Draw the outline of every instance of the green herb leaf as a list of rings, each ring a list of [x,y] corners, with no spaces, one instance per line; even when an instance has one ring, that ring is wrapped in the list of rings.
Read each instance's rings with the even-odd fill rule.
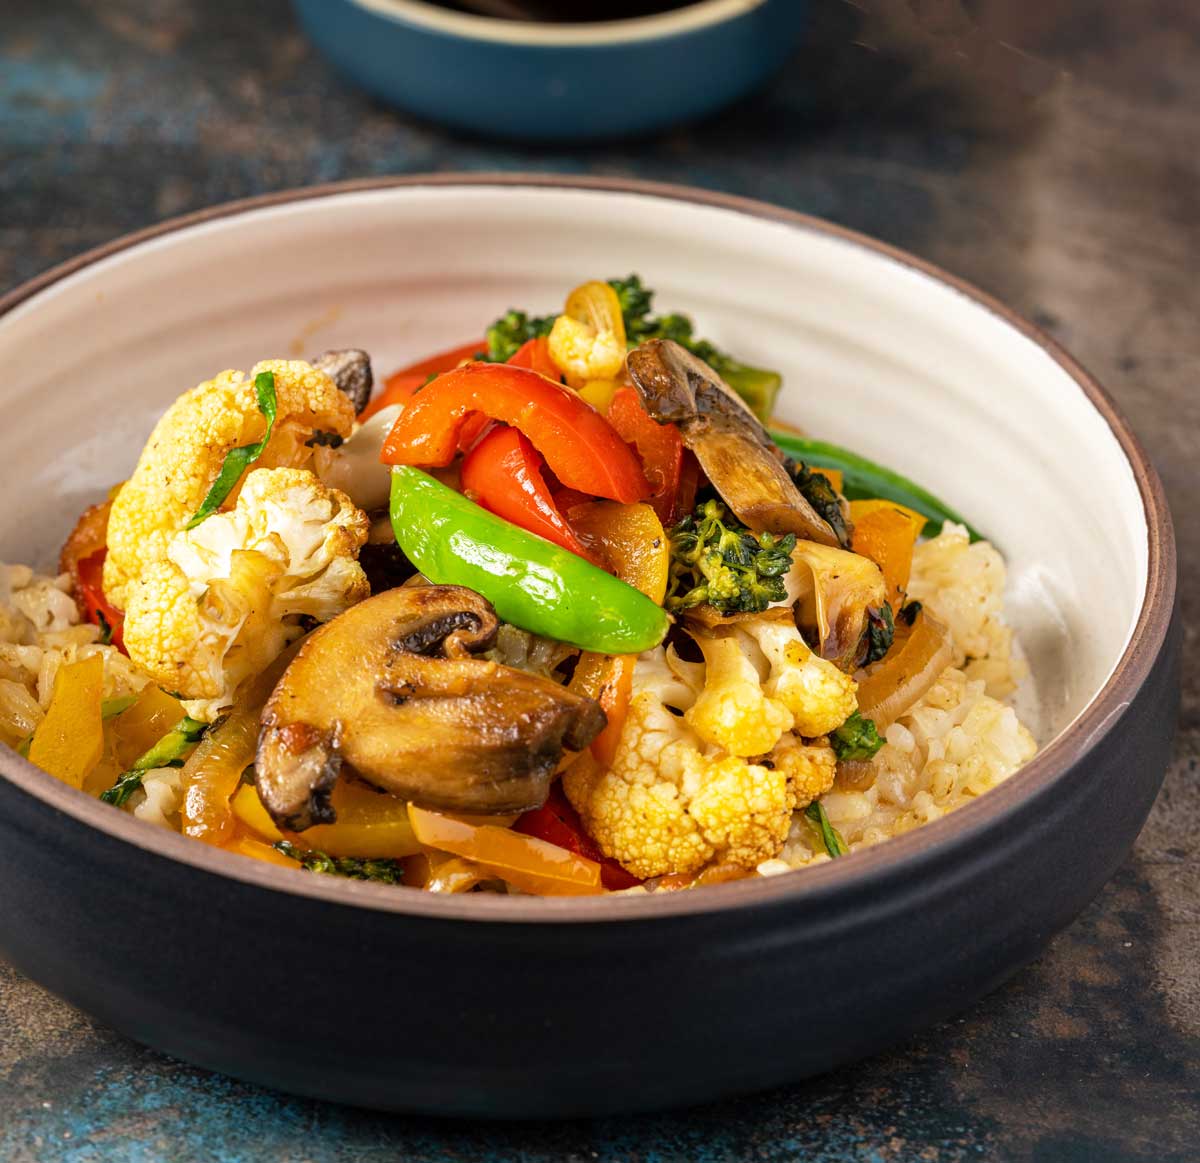
[[[102,719],[107,720],[115,717],[121,714],[135,703],[139,697],[135,694],[125,696],[103,699],[101,706]]]
[[[895,625],[891,605],[885,601],[880,608],[867,607],[866,653],[862,665],[868,665],[883,658],[891,647],[895,632]]]
[[[100,800],[116,807],[122,807],[134,792],[141,787],[143,774],[152,769],[181,764],[184,752],[202,736],[209,724],[185,717],[181,721],[140,757],[135,762],[129,771],[122,774],[112,786],[100,795]]]
[[[103,612],[96,610],[97,621],[100,631],[100,643],[109,646],[112,642],[113,629]]]
[[[884,744],[884,739],[879,736],[874,721],[863,717],[860,712],[856,711],[845,720],[843,724],[830,734],[830,742],[835,754],[839,760],[870,760]]]
[[[403,866],[396,860],[386,858],[368,859],[332,857],[320,851],[304,849],[288,841],[280,841],[273,844],[274,848],[286,856],[297,861],[305,871],[389,884],[401,884],[404,872]]]
[[[798,490],[822,519],[829,525],[843,549],[850,549],[851,532],[841,500],[828,477],[818,471],[814,471],[805,464],[788,457],[785,461],[785,467],[794,480]]]
[[[227,453],[219,474],[204,499],[200,508],[187,524],[186,529],[193,529],[218,510],[228,497],[248,467],[256,461],[264,450],[272,434],[277,412],[277,403],[274,374],[270,372],[261,372],[255,378],[254,385],[260,411],[267,421],[265,432],[260,441],[254,444],[234,448]]]
[[[829,855],[834,858],[844,855],[848,852],[848,847],[838,831],[833,827],[820,801],[814,800],[805,810],[805,817],[811,823]]]

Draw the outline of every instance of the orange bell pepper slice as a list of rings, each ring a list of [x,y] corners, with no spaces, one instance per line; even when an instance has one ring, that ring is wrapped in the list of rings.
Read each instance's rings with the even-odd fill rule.
[[[571,527],[586,547],[605,561],[619,579],[639,590],[657,604],[663,604],[669,579],[670,545],[662,524],[651,505],[644,503],[624,505],[609,501],[596,501],[573,506],[566,515]]]
[[[606,414],[608,420],[625,441],[634,445],[642,462],[643,470],[652,490],[649,502],[664,525],[672,525],[685,514],[679,507],[680,483],[684,448],[678,428],[673,424],[660,424],[647,413],[636,390],[629,387],[622,387],[614,393]]]
[[[561,483],[590,495],[631,503],[645,497],[649,490],[635,455],[612,426],[573,391],[527,368],[495,364],[469,363],[437,377],[411,399],[384,442],[381,459],[385,464],[435,467],[448,465],[457,453],[461,431],[472,415],[479,413],[519,429],[543,457]]]
[[[588,895],[603,892],[600,865],[548,842],[504,828],[488,825],[477,826],[450,816],[409,805],[409,814],[416,837],[422,844],[466,859],[523,891],[540,895]]]
[[[851,546],[854,552],[870,558],[881,568],[887,588],[889,600],[896,610],[903,601],[910,574],[914,547],[926,520],[924,516],[906,507],[890,501],[871,499],[850,501],[850,514],[854,527]]]

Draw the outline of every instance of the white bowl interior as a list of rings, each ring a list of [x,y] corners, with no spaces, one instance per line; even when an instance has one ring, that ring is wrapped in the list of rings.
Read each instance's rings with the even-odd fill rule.
[[[1059,363],[1002,318],[952,287],[848,239],[727,209],[642,194],[573,189],[482,185],[405,187],[340,193],[217,218],[126,249],[54,284],[0,319],[0,363],[11,422],[0,431],[7,503],[0,511],[0,558],[49,568],[79,511],[128,474],[154,421],[179,392],[227,367],[247,368],[260,357],[309,355],[337,345],[367,348],[379,372],[480,335],[486,323],[512,304],[548,312],[582,279],[637,272],[659,292],[659,307],[692,312],[702,333],[751,362],[782,369],[786,379],[779,414],[812,433],[855,449],[913,477],[967,515],[1001,547],[1009,563],[1009,612],[1035,676],[1037,697],[1022,706],[1043,743],[1074,719],[1106,681],[1127,643],[1147,589],[1147,526],[1133,472],[1106,422]]]

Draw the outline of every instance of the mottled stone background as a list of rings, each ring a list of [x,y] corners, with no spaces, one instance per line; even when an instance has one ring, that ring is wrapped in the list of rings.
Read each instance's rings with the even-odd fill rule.
[[[432,170],[529,169],[628,175],[690,183],[764,198],[867,231],[943,264],[1002,297],[1058,335],[1115,394],[1164,474],[1180,533],[1188,664],[1182,729],[1168,783],[1132,856],[1094,904],[1033,966],[979,1006],[884,1056],[788,1090],[671,1115],[540,1126],[461,1124],[381,1116],[275,1095],[166,1060],[91,1022],[0,965],[0,1159],[33,1163],[168,1159],[259,1160],[883,1160],[1192,1161],[1200,1159],[1200,670],[1192,664],[1200,621],[1198,474],[1200,450],[1200,6],[1192,0],[994,0],[963,5],[953,0],[816,0],[812,41],[769,90],[705,124],[644,141],[601,147],[532,149],[457,136],[386,111],[341,85],[295,30],[285,0],[4,0],[0,17],[0,290],[93,244],[167,216],[238,196],[343,177]]]

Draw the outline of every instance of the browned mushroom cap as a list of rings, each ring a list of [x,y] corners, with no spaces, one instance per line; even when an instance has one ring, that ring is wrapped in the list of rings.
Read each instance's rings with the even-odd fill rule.
[[[364,351],[357,349],[328,350],[311,362],[313,367],[325,372],[351,401],[356,413],[361,413],[369,401],[373,385],[373,374],[369,355]]]
[[[296,831],[335,819],[328,798],[343,763],[366,781],[421,806],[488,814],[519,812],[542,805],[563,749],[582,750],[604,727],[605,716],[599,705],[547,679],[470,655],[491,645],[499,624],[490,603],[473,591],[455,585],[394,588],[360,603],[312,633],[280,679],[263,712],[255,768],[259,796],[277,824]]]
[[[706,364],[674,341],[657,339],[646,342],[628,354],[628,371],[648,412],[659,422],[678,424],[684,442],[695,454],[708,478],[739,519],[756,532],[787,533],[833,547],[840,544],[834,532],[798,490],[769,441],[761,424],[740,397]]]

